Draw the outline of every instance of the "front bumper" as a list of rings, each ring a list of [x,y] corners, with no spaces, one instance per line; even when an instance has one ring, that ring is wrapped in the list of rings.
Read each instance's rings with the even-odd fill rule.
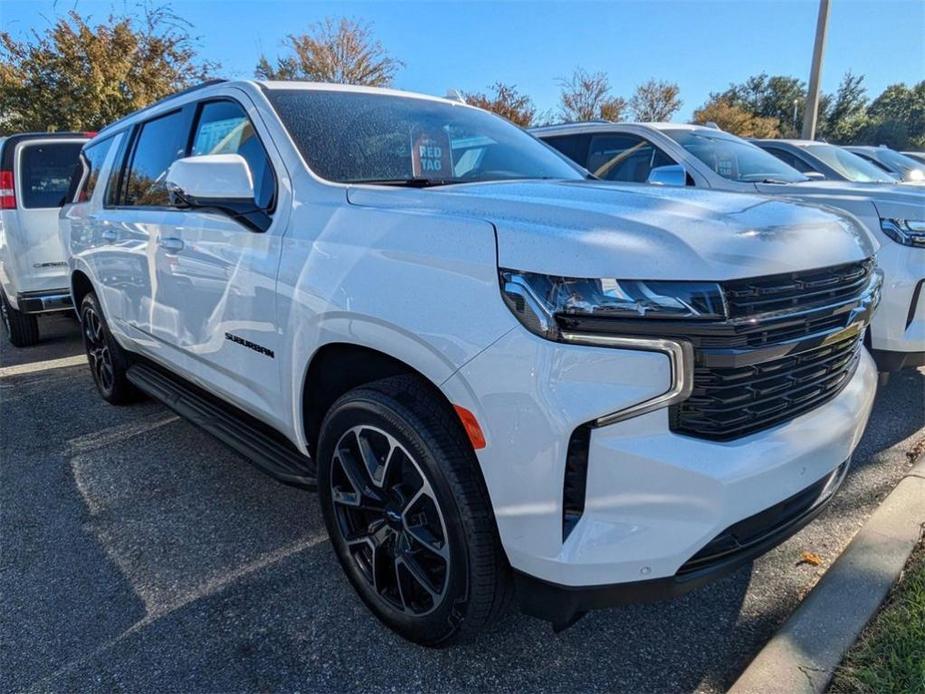
[[[591,430],[588,442],[585,508],[580,518],[567,534],[563,534],[563,491],[569,440],[575,429],[585,423],[666,392],[672,382],[669,358],[661,353],[556,344],[515,329],[462,368],[442,386],[451,401],[471,410],[481,425],[488,445],[477,453],[491,499],[503,548],[515,572],[567,589],[623,584],[633,594],[632,584],[661,578],[673,582],[680,569],[723,531],[782,502],[829,475],[849,458],[864,430],[874,398],[877,376],[873,360],[864,352],[850,381],[833,399],[791,421],[730,441],[712,441],[671,432],[667,407]]]
[[[580,587],[564,586],[544,581],[520,572],[515,572],[518,604],[524,613],[552,622],[555,626],[566,626],[587,611],[636,602],[650,602],[677,597],[727,575],[786,540],[814,519],[828,505],[843,481],[849,465],[848,461],[803,490],[764,511],[738,522],[721,533],[682,566],[674,576],[607,585]]]
[[[908,366],[917,366],[925,363],[925,250],[903,246],[897,243],[887,240],[878,252],[877,261],[884,274],[880,305],[870,325],[870,348],[881,371],[891,371]]]
[[[18,310],[24,313],[42,313],[68,310],[73,308],[72,298],[69,290],[64,289],[17,293],[16,302]]]

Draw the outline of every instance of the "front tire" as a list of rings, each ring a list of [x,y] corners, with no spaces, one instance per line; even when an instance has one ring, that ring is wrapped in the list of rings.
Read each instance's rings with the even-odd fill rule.
[[[33,314],[24,313],[11,306],[4,292],[0,291],[0,318],[9,342],[16,347],[30,347],[36,345],[39,341],[39,331],[37,317]]]
[[[110,332],[95,294],[91,291],[82,300],[80,310],[80,322],[84,345],[94,382],[102,398],[113,405],[128,404],[138,399],[138,393],[127,379],[127,371],[130,364],[129,354],[117,343]]]
[[[509,605],[512,592],[510,571],[499,542],[488,495],[473,451],[455,417],[429,385],[412,376],[396,376],[352,390],[338,400],[324,419],[318,447],[319,494],[326,525],[339,562],[362,600],[382,622],[405,638],[428,647],[444,646],[495,621]]]

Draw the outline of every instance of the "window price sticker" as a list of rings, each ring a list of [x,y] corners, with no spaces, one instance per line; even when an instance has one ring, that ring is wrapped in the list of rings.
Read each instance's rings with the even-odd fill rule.
[[[450,139],[447,133],[442,130],[431,130],[427,131],[418,131],[412,135],[412,176],[433,179],[445,179],[454,177]]]

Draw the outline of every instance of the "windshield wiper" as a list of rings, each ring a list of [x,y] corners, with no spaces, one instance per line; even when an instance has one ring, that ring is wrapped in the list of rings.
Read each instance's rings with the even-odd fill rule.
[[[363,179],[344,181],[350,184],[367,184],[397,186],[402,187],[422,188],[439,186],[456,184],[469,182],[462,179],[432,179],[424,177],[410,177],[408,178],[382,179]]]

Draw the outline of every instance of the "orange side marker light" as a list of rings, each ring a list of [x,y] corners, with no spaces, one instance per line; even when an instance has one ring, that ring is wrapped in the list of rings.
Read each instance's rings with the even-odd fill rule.
[[[473,413],[467,409],[458,405],[453,406],[465,430],[474,449],[478,450],[485,448],[487,444],[483,433]]]

